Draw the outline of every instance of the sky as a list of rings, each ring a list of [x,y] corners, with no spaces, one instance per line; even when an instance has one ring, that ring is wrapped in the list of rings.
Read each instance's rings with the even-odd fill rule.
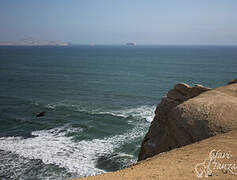
[[[230,45],[237,45],[237,0],[0,0],[0,41],[18,41],[21,39],[31,37],[41,40],[48,40],[64,42],[69,42],[77,44],[123,44],[129,42],[135,42],[143,45],[147,44],[170,45],[186,44],[197,45],[203,44]]]

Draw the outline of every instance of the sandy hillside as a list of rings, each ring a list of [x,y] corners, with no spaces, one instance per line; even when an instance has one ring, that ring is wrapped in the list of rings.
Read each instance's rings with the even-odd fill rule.
[[[142,161],[139,163],[126,169],[115,172],[103,174],[102,175],[83,178],[81,179],[94,180],[92,179],[101,180],[118,180],[127,179],[125,180],[134,179],[138,180],[149,179],[196,179],[198,173],[203,177],[208,176],[208,179],[237,179],[237,137],[237,131],[233,131],[228,133],[219,135],[196,143],[172,150],[168,152],[157,155],[149,159]],[[212,154],[217,154],[218,157],[222,154],[222,158],[210,161],[210,152],[215,149]],[[205,168],[210,163],[209,173],[205,173],[209,168]],[[228,164],[232,164],[230,170],[228,170]],[[196,165],[197,167],[197,173],[195,170]],[[205,166],[203,163],[206,159]],[[232,174],[236,172],[236,175]],[[219,153],[216,153],[219,150]]]

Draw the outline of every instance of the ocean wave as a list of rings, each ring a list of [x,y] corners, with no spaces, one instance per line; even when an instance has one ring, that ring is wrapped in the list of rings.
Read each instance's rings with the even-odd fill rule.
[[[153,121],[155,108],[154,104],[153,106],[143,105],[145,106],[140,106],[140,107],[124,109],[120,110],[112,111],[99,112],[99,114],[110,114],[114,116],[116,116],[125,117],[125,118],[130,116],[142,119],[144,119],[149,122]]]
[[[139,106],[132,108],[126,108],[118,110],[109,110],[105,111],[101,108],[91,107],[87,107],[87,106],[72,104],[63,102],[59,102],[57,103],[52,103],[44,105],[44,108],[54,110],[60,107],[64,107],[69,108],[74,111],[83,112],[91,114],[108,114],[114,116],[122,117],[126,118],[130,116],[133,117],[141,119],[145,119],[146,121],[151,122],[153,119],[155,114],[154,113],[156,106],[154,105],[145,105]]]
[[[45,107],[49,109],[55,109],[56,105],[51,104],[47,104]]]
[[[41,160],[32,160],[28,158],[25,158],[15,154],[0,150],[0,176],[2,180],[7,179],[17,179],[21,180],[28,179],[32,179],[34,176],[34,179],[39,179],[46,180],[44,179],[51,180],[63,180],[68,179],[74,177],[78,177],[74,174],[68,172],[64,169],[60,168],[56,166],[52,167],[52,165],[46,165],[41,162]]]
[[[31,134],[37,137],[24,139],[20,137],[4,137],[0,138],[0,149],[5,151],[9,151],[13,153],[21,156],[25,158],[42,160],[43,163],[48,164],[53,164],[66,169],[68,172],[75,173],[80,177],[98,174],[106,172],[96,166],[98,158],[105,155],[110,154],[117,148],[124,144],[132,141],[139,137],[144,136],[145,130],[144,131],[145,126],[140,123],[131,130],[123,134],[109,137],[102,139],[85,140],[78,142],[73,141],[72,137],[67,137],[66,134],[71,131],[75,132],[76,130],[82,133],[82,129],[73,129],[64,127],[47,130],[35,131]]]

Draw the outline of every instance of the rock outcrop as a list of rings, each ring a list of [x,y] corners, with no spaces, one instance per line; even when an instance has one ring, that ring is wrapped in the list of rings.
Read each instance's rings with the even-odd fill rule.
[[[138,159],[139,161],[163,152],[199,141],[218,134],[228,132],[237,128],[237,85],[235,80],[229,83],[225,86],[213,89],[208,88],[200,85],[196,85],[192,87],[186,84],[182,83],[175,85],[173,89],[168,92],[166,97],[163,98],[156,108],[154,120],[152,122],[148,132],[143,140]]]
[[[228,82],[228,84],[232,84],[237,83],[237,79],[233,79],[232,81]]]

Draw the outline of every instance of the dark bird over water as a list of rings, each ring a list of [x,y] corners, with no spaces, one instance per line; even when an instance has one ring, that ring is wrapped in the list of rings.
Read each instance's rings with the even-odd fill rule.
[[[35,116],[37,117],[41,117],[45,115],[45,112],[40,112],[40,113]]]

